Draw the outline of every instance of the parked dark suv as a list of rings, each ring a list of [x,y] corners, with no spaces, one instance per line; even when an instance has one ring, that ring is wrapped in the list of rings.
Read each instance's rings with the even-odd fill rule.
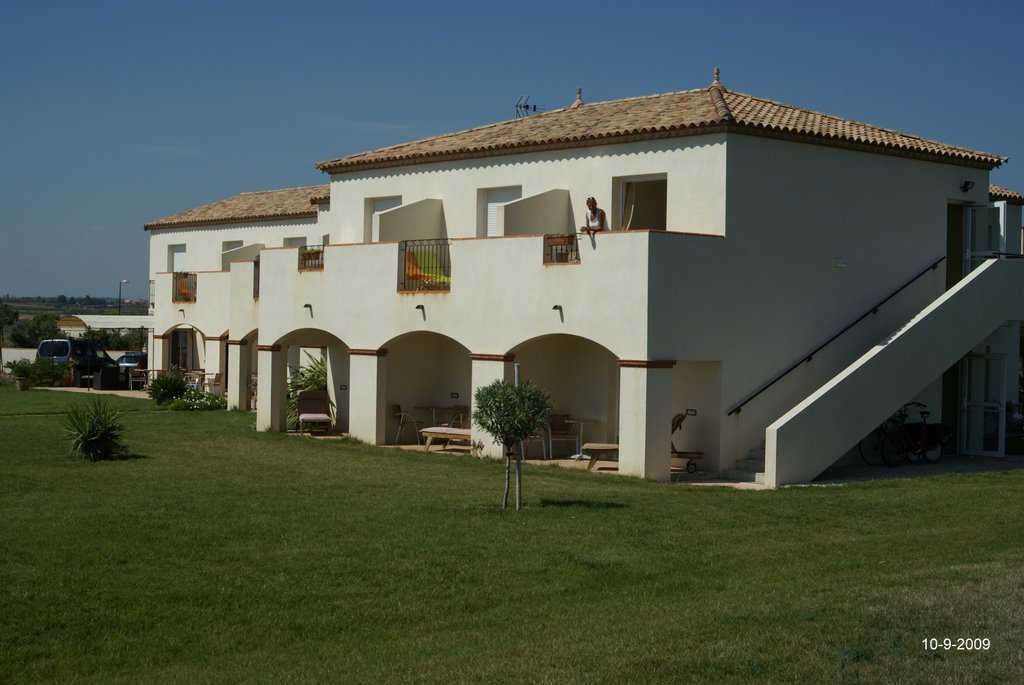
[[[96,374],[104,368],[116,368],[117,366],[102,347],[93,341],[82,339],[67,338],[45,340],[40,343],[37,350],[37,358],[50,358],[55,363],[65,364],[74,359],[77,374]]]

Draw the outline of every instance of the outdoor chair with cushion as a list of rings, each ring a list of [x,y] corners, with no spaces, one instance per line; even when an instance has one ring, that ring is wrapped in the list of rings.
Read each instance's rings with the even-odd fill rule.
[[[297,397],[298,425],[301,435],[304,431],[306,426],[321,426],[325,431],[329,432],[333,423],[330,412],[330,400],[328,392],[324,390],[304,390],[299,392]]]

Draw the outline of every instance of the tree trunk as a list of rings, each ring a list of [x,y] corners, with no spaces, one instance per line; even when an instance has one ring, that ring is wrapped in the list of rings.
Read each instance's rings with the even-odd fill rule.
[[[521,510],[522,506],[522,456],[521,451],[517,451],[516,456],[516,511]]]
[[[508,509],[508,504],[510,488],[510,476],[511,452],[506,450],[505,459],[505,484],[503,502],[503,509]]]

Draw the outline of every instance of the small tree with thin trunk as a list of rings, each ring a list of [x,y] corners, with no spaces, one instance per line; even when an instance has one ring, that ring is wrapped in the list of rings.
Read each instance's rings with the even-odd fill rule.
[[[494,438],[494,442],[503,446],[505,457],[505,483],[503,508],[508,509],[511,458],[517,444],[539,431],[548,420],[552,410],[551,400],[546,391],[528,380],[517,386],[498,380],[491,384],[477,389],[474,396],[475,406],[472,417],[475,424]],[[522,509],[522,496],[521,453],[516,452],[516,510]]]
[[[18,312],[6,303],[0,301],[0,366],[2,366],[2,349],[5,344],[5,337],[4,333],[5,329],[11,326],[17,322],[19,316]]]

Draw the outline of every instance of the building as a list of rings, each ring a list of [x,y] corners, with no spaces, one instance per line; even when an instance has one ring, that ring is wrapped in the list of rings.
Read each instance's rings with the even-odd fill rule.
[[[807,481],[838,460],[899,405],[918,398],[957,430],[963,452],[999,453],[1004,401],[1017,399],[1018,314],[1003,293],[1024,283],[1024,263],[992,256],[1020,252],[1021,195],[989,186],[989,173],[1006,159],[731,91],[716,77],[707,88],[599,103],[576,102],[564,109],[322,162],[329,185],[245,194],[147,224],[154,295],[153,368],[196,367],[225,372],[230,406],[250,407],[250,380],[256,371],[257,423],[261,430],[284,429],[287,366],[299,362],[302,347],[325,350],[339,426],[361,439],[379,444],[395,440],[394,409],[469,404],[475,388],[511,376],[513,365],[550,392],[557,409],[585,419],[584,439],[619,443],[621,473],[668,480],[671,416],[696,409],[674,446],[706,452],[705,469],[734,475],[745,466],[771,485]],[[607,211],[611,231],[578,237],[588,195]],[[975,399],[980,380],[1000,388]]]

